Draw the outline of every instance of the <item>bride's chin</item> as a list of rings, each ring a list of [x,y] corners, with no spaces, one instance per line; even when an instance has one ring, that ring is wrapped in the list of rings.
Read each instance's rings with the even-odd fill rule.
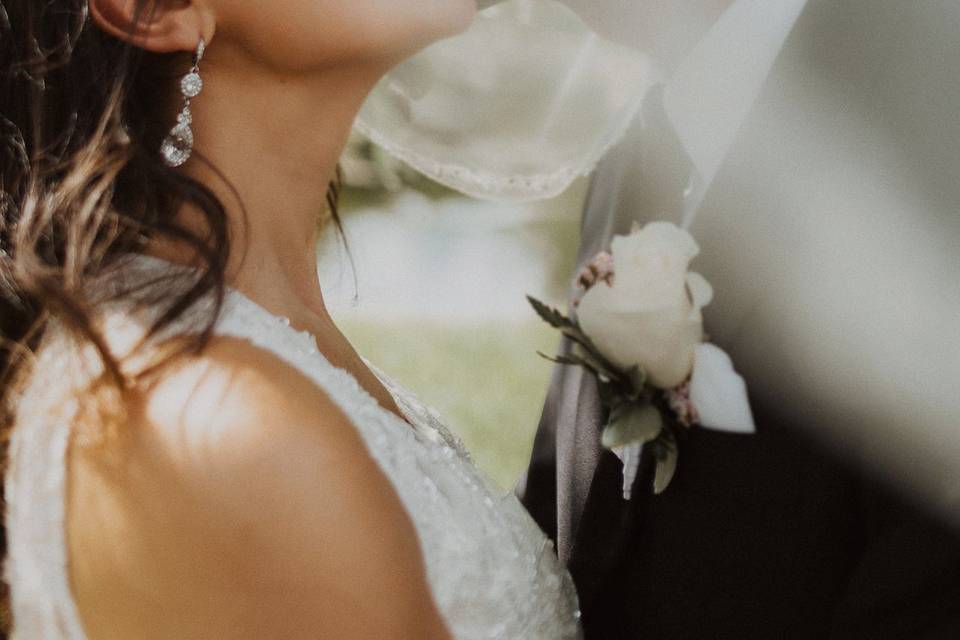
[[[413,37],[402,40],[397,48],[388,48],[382,51],[393,66],[415,55],[438,41],[459,35],[469,28],[477,14],[476,0],[440,0],[434,3],[429,3],[429,11],[424,9],[424,21],[415,27]]]

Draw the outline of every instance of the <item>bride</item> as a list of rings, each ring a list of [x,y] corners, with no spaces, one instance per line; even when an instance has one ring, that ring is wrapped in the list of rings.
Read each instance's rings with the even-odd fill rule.
[[[279,0],[271,3],[231,0],[64,0],[54,3],[0,1],[0,140],[3,365],[3,424],[12,425],[5,477],[6,568],[13,638],[570,638],[579,636],[575,594],[548,541],[513,496],[494,489],[432,412],[366,365],[332,323],[316,275],[317,216],[335,201],[336,161],[363,100],[385,71],[427,44],[465,28],[475,11],[473,0]]]

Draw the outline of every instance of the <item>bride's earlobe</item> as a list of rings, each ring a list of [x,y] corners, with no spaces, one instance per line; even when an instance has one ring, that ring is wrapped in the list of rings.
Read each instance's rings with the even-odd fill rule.
[[[115,37],[152,52],[163,53],[194,50],[198,41],[202,39],[209,42],[213,34],[213,21],[211,16],[195,2],[152,3],[147,0],[89,0],[88,4],[91,18],[99,28]]]

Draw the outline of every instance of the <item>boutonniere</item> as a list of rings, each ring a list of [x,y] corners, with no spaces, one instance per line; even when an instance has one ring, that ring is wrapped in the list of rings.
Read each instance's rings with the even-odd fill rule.
[[[614,237],[610,253],[600,253],[577,277],[578,296],[574,301],[574,313],[568,316],[531,297],[527,297],[540,317],[571,339],[575,346],[570,354],[544,358],[565,365],[585,367],[597,376],[602,403],[610,414],[601,436],[603,446],[613,451],[624,462],[624,497],[629,500],[643,446],[650,446],[657,462],[653,491],[659,495],[668,487],[675,473],[678,459],[678,438],[684,430],[698,426],[737,433],[753,433],[755,429],[744,380],[737,374],[727,353],[705,339],[701,309],[713,299],[713,289],[703,276],[689,270],[689,263],[699,254],[699,246],[688,232],[667,222],[654,222],[642,228],[636,225],[629,235]]]

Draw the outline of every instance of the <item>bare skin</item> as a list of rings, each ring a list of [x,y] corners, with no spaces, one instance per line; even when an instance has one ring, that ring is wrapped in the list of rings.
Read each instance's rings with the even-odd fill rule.
[[[177,364],[147,388],[138,389],[121,436],[103,446],[72,446],[67,528],[73,589],[89,638],[380,638],[441,639],[450,637],[431,596],[415,531],[392,487],[369,456],[354,427],[319,387],[276,357],[240,340],[217,337],[203,355]],[[173,0],[161,2],[149,23],[132,26],[130,0],[90,0],[91,16],[99,27],[149,50],[193,52],[201,36],[209,45],[202,68],[205,90],[193,103],[197,156],[182,169],[207,184],[227,206],[235,248],[228,267],[228,284],[313,336],[331,363],[348,370],[388,411],[400,411],[331,320],[316,273],[317,217],[355,115],[367,93],[386,70],[421,47],[464,28],[474,11],[472,0],[281,0],[266,6],[253,0]],[[156,244],[147,252],[174,262],[191,263],[191,257],[175,246]],[[186,224],[196,224],[195,214],[188,209],[179,212]],[[231,182],[229,188],[202,159],[207,159]]]
[[[72,588],[90,640],[138,638],[408,638],[445,639],[450,637],[430,595],[415,530],[392,488],[370,456],[352,425],[320,389],[285,363],[242,340],[218,337],[202,357],[182,364],[140,394],[119,437],[102,446],[72,447],[68,528]]]

